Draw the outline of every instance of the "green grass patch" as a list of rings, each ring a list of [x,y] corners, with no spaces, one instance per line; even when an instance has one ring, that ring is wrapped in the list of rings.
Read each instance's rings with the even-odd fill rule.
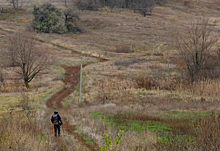
[[[184,119],[193,120],[199,117],[202,117],[213,114],[210,112],[192,112],[176,111],[166,111],[168,112],[160,113],[156,113],[153,115],[158,116],[162,118],[167,119],[168,119],[172,118],[180,120]]]
[[[212,114],[210,113],[212,112],[190,112],[174,111],[164,112],[164,114],[160,113],[149,115],[150,114],[129,113],[123,112],[119,112],[115,114],[107,114],[97,111],[90,113],[90,117],[93,118],[97,119],[101,119],[106,123],[111,126],[116,127],[122,130],[133,132],[134,131],[139,133],[140,134],[144,131],[149,131],[153,132],[157,135],[158,143],[164,144],[170,146],[182,143],[189,143],[194,141],[196,136],[194,136],[191,130],[193,121],[191,121],[197,118],[195,117],[201,117]]]
[[[195,138],[189,135],[175,135],[169,134],[167,135],[159,136],[157,139],[159,143],[164,143],[162,144],[168,145],[170,146],[179,144],[184,143],[189,143],[194,141],[195,139]]]
[[[175,111],[171,111],[170,114],[175,116],[179,118],[194,119],[197,117],[202,117],[207,115],[211,115],[211,112],[187,112]]]
[[[140,120],[126,119],[115,118],[116,114],[114,114],[108,115],[98,111],[97,111],[90,113],[90,117],[95,118],[99,118],[101,119],[109,125],[112,126],[120,128],[122,130],[134,131],[139,132],[146,131],[146,130],[162,132],[165,131],[167,132],[171,130],[170,129],[167,124],[164,123],[160,121],[154,121],[150,120],[144,121]]]

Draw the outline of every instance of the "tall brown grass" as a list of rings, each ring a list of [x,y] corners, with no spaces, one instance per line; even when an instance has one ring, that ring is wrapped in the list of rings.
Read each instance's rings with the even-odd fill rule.
[[[176,90],[179,91],[185,91],[194,95],[205,96],[215,97],[219,97],[220,95],[220,79],[204,79],[202,80],[196,81],[190,84],[186,85],[185,85],[182,83],[181,83],[178,85]]]
[[[153,76],[155,77],[147,75],[143,73],[138,74],[137,76],[133,77],[134,80],[137,84],[137,88],[143,88],[147,90],[175,90],[176,86],[176,85],[178,82],[178,80],[174,79],[169,79],[161,77]]]
[[[43,125],[38,122],[36,117],[32,118],[35,116],[34,112],[29,111],[27,112],[14,112],[16,113],[11,112],[10,114],[3,117],[0,122],[1,123],[0,136],[0,150],[25,150],[23,151],[30,150],[50,150],[50,145],[51,141],[48,137],[49,133],[45,133],[45,127],[41,126]]]
[[[103,96],[105,96],[110,100],[115,103],[129,102],[129,100],[131,100],[133,96],[132,93],[133,93],[132,89],[133,90],[136,84],[133,80],[129,79],[111,78],[111,79],[103,81],[99,81],[98,84],[98,85],[100,89],[98,94],[97,99],[98,100],[102,99]]]

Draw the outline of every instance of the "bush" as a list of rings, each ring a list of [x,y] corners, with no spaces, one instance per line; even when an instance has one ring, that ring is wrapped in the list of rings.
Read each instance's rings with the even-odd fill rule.
[[[79,27],[78,26],[76,22],[80,19],[79,14],[74,12],[74,10],[72,9],[68,9],[64,11],[65,20],[65,24],[67,28],[68,32],[75,33],[81,33],[85,31],[83,30]]]
[[[32,27],[39,32],[52,33],[65,33],[67,32],[67,28],[65,24],[65,19],[63,14],[61,10],[57,8],[53,5],[49,3],[46,3],[40,6],[34,6],[33,15],[34,15],[34,19],[32,22]]]
[[[76,21],[80,19],[78,13],[75,13],[73,9],[68,9],[64,11],[61,10],[57,8],[53,5],[49,3],[46,3],[40,6],[35,6],[34,8],[33,15],[34,13],[34,18],[32,22],[31,27],[35,30],[39,32],[52,33],[60,33],[58,34],[70,32],[75,33],[80,33],[84,31],[79,27],[77,26]]]

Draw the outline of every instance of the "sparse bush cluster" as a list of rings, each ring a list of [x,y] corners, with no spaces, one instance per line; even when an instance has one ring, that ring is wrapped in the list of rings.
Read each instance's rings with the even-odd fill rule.
[[[79,20],[79,14],[77,13],[72,9],[68,9],[64,11],[63,11],[60,9],[49,3],[46,3],[40,6],[34,6],[34,8],[33,12],[34,18],[31,24],[31,27],[35,28],[33,29],[39,32],[52,33],[61,33],[59,34],[70,32],[74,33],[81,32],[82,32],[82,29],[78,27],[76,21]]]
[[[114,65],[119,66],[128,66],[136,63],[140,63],[141,61],[137,59],[132,59],[128,60],[116,60],[114,63]]]
[[[169,80],[162,78],[158,78],[146,75],[142,73],[138,75],[133,77],[134,81],[136,81],[137,85],[137,88],[143,88],[147,90],[157,89],[162,90],[175,90],[177,85],[178,83],[179,85],[179,80],[177,79],[173,79]]]

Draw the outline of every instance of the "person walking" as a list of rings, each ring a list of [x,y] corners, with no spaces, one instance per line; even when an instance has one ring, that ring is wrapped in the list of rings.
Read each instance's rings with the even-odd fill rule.
[[[60,125],[62,125],[62,120],[60,116],[61,115],[59,115],[57,110],[55,110],[54,113],[51,118],[51,121],[54,126],[55,138],[57,135],[57,130],[58,132],[58,136],[60,136]]]

